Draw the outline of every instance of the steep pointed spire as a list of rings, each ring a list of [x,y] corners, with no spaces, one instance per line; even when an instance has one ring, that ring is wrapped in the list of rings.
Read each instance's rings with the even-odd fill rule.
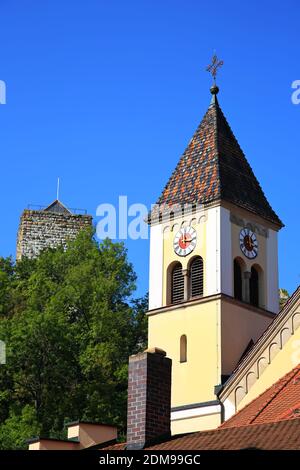
[[[187,147],[157,202],[158,206],[172,206],[178,204],[204,204],[224,200],[239,206],[264,218],[279,226],[283,225],[281,221],[268,202],[263,191],[233,133],[218,103],[217,94],[219,90],[215,83],[211,88],[212,98],[209,108]],[[156,215],[152,213],[152,219]]]

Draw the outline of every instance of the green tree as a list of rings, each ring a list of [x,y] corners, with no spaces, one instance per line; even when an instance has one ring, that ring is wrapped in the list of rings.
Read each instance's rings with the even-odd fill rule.
[[[0,427],[0,450],[12,449],[19,450],[24,449],[24,444],[27,440],[29,435],[38,435],[40,430],[35,411],[34,407],[29,405],[25,405],[22,409],[20,413],[11,412],[9,417],[6,420]]]
[[[3,259],[5,258],[0,258],[0,315],[8,315],[12,308],[11,301],[12,303],[11,292],[12,282],[14,275],[14,267],[13,262],[11,258]]]
[[[282,288],[280,288],[279,291],[279,301],[280,309],[282,309],[288,300],[290,296],[287,290]]]
[[[0,260],[0,338],[6,342],[7,352],[7,364],[0,367],[0,448],[20,448],[25,431],[28,438],[37,431],[44,436],[59,437],[65,421],[79,419],[113,423],[124,431],[126,420],[127,379],[127,364],[129,355],[144,349],[146,342],[147,328],[145,312],[147,308],[147,298],[133,299],[136,277],[123,245],[106,240],[99,245],[94,239],[91,231],[79,233],[76,240],[70,243],[66,252],[61,248],[45,250],[36,260],[25,259],[14,265],[11,260]],[[17,419],[19,436],[13,431]],[[35,412],[29,420],[29,409]],[[5,432],[9,437],[4,439]]]

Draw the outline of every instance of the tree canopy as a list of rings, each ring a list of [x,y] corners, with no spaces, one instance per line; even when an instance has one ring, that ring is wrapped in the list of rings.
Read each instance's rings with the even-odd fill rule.
[[[128,356],[144,349],[146,342],[146,321],[147,297],[134,299],[136,276],[123,244],[106,240],[99,244],[94,240],[92,231],[82,231],[74,242],[70,242],[66,251],[61,248],[45,250],[36,260],[24,259],[16,263],[9,259],[0,258],[0,339],[6,343],[6,365],[0,365],[0,449],[15,449],[26,448],[26,439],[37,435],[48,437],[63,437],[62,430],[66,421],[80,419],[115,424],[124,432],[126,423],[127,371]]]

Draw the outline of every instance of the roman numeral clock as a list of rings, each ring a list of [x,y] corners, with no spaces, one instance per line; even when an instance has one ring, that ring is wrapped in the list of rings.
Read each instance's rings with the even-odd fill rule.
[[[176,234],[173,242],[174,252],[179,256],[187,256],[195,249],[197,241],[197,235],[196,230],[192,227],[182,227]]]
[[[258,254],[258,242],[255,234],[250,229],[246,228],[245,228],[240,231],[240,235],[239,239],[240,243],[240,248],[244,255],[249,259],[255,259]]]

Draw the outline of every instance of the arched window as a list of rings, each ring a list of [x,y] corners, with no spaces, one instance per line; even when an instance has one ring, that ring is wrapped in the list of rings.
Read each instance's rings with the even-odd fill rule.
[[[184,299],[184,278],[182,272],[182,266],[180,263],[176,263],[174,267],[173,268],[171,278],[171,302],[172,304],[182,302]]]
[[[203,259],[199,256],[197,256],[197,257],[193,259],[190,265],[190,297],[192,298],[200,296],[204,295],[203,294],[203,286],[204,282],[203,269]]]
[[[251,268],[250,287],[250,303],[255,306],[259,307],[259,275],[257,269],[254,267]]]
[[[234,262],[234,297],[239,300],[242,300],[242,268],[240,263],[238,259],[235,259]]]
[[[187,362],[187,339],[186,335],[182,335],[180,339],[180,363]]]

